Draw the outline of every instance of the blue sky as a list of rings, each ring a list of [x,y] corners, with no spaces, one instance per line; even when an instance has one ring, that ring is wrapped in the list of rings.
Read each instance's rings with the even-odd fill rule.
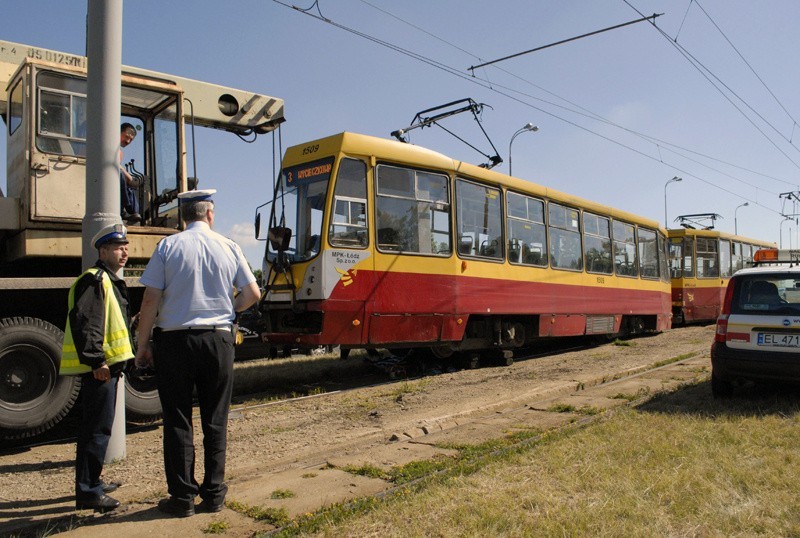
[[[679,214],[718,213],[717,229],[733,232],[736,207],[739,234],[800,247],[799,225],[780,214],[798,212],[778,194],[800,190],[800,134],[794,118],[800,118],[800,95],[796,54],[800,47],[800,3],[793,1],[691,0],[500,0],[493,2],[470,0],[318,0],[319,10],[334,26],[270,0],[188,1],[126,0],[123,5],[123,63],[284,98],[287,121],[282,128],[283,148],[346,130],[388,138],[391,131],[407,126],[418,111],[467,97],[486,104],[481,123],[504,161],[496,170],[508,172],[509,141],[516,130],[531,121],[540,131],[520,134],[513,142],[513,172],[519,177],[664,222],[665,182],[676,175],[684,179],[667,187],[669,222]],[[253,239],[252,223],[256,207],[269,199],[273,173],[271,135],[248,144],[227,133],[201,129],[197,134],[197,172],[203,188],[218,188],[216,229],[240,242],[253,266],[259,268],[263,245]],[[0,39],[78,54],[84,52],[86,1],[4,0]],[[485,162],[485,157],[436,127],[411,132],[411,142],[471,163]],[[471,72],[469,66],[639,18],[632,5],[645,15],[664,13],[656,22],[666,36],[645,22],[536,52]],[[493,153],[474,121],[464,114],[443,123],[486,153]],[[416,54],[414,58],[344,30],[341,25]],[[703,76],[676,47],[675,43],[709,70]],[[5,154],[0,152],[0,167],[5,170]],[[724,90],[727,99],[708,79]]]

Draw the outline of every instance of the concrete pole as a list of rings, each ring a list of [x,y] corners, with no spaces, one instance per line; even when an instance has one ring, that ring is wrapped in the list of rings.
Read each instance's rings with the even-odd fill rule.
[[[87,101],[87,129],[86,210],[83,220],[82,237],[82,265],[84,270],[93,265],[97,259],[97,251],[91,243],[91,239],[99,230],[108,225],[121,222],[120,211],[119,147],[120,133],[121,98],[122,0],[88,0],[87,35],[88,78]],[[124,377],[119,380],[116,412],[105,462],[124,459],[126,451],[125,442]]]

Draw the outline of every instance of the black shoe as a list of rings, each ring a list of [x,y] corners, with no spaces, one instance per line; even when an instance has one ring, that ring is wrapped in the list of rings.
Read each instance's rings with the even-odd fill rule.
[[[121,484],[117,482],[105,482],[101,480],[100,484],[102,488],[103,494],[107,494],[117,490]]]
[[[77,510],[92,509],[101,513],[111,511],[120,506],[120,501],[106,495],[102,495],[98,497],[86,499],[76,499],[75,505]]]
[[[211,502],[207,500],[202,500],[196,507],[196,512],[211,513],[215,513],[219,512],[223,509],[224,505],[224,501],[216,503]]]
[[[124,221],[128,224],[138,224],[141,220],[141,215],[138,213],[131,213],[123,212],[121,216]]]
[[[159,501],[158,506],[158,510],[164,513],[172,515],[176,517],[188,517],[195,514],[195,508],[193,503],[188,503],[177,500],[171,496],[170,498]]]

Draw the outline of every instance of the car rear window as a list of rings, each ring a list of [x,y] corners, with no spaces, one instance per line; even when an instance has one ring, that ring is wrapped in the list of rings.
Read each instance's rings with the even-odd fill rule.
[[[736,282],[736,286],[731,307],[732,313],[747,314],[765,314],[769,313],[782,314],[800,314],[800,274],[784,273],[740,276]]]

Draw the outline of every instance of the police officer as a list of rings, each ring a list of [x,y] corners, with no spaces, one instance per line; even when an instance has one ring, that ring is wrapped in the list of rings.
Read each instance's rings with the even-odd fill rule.
[[[79,276],[70,289],[68,297],[68,315],[60,365],[60,375],[82,375],[83,415],[78,435],[76,451],[75,497],[77,509],[92,509],[102,512],[113,510],[119,506],[120,502],[106,494],[118,488],[117,483],[106,483],[100,478],[114,418],[118,379],[126,360],[134,357],[128,328],[130,316],[126,283],[116,275],[128,260],[128,242],[126,228],[121,224],[113,224],[104,228],[93,237],[92,243],[98,250],[99,258],[95,265]]]
[[[213,189],[183,192],[178,195],[181,216],[187,223],[186,230],[160,241],[141,278],[141,283],[146,286],[140,313],[136,361],[138,366],[154,366],[164,417],[163,443],[164,461],[169,497],[160,501],[158,507],[161,512],[180,517],[192,516],[196,511],[217,512],[222,509],[227,489],[224,479],[227,437],[227,424],[233,381],[234,337],[232,326],[237,311],[243,311],[259,299],[259,289],[245,257],[237,244],[212,230],[214,219]],[[195,457],[192,423],[193,391],[196,387],[204,439],[204,477],[201,485],[194,478]],[[194,501],[197,494],[203,499],[196,509]],[[152,349],[149,342],[153,326]],[[234,288],[241,292],[234,298]]]

